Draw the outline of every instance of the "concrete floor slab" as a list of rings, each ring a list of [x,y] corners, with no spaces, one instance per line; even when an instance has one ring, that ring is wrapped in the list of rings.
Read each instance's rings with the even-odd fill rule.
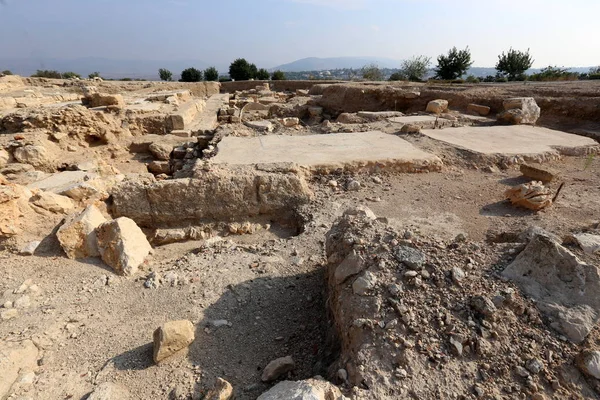
[[[331,171],[341,168],[348,170],[372,171],[384,169],[403,172],[438,171],[442,168],[442,161],[436,156],[418,149],[408,142],[396,136],[377,131],[300,136],[284,136],[272,135],[249,138],[225,137],[218,145],[218,153],[212,162],[219,164],[241,165],[283,163],[294,163],[313,171]]]
[[[550,129],[525,125],[515,125],[511,126],[493,126],[477,127],[469,126],[437,130],[422,130],[423,134],[429,137],[461,148],[488,155],[494,154],[519,155],[543,154],[552,152],[567,155],[575,155],[586,154],[598,146],[597,142],[589,138]]]
[[[434,123],[438,119],[434,116],[426,115],[418,115],[416,116],[406,116],[389,118],[389,121],[392,122],[406,124],[430,123]]]

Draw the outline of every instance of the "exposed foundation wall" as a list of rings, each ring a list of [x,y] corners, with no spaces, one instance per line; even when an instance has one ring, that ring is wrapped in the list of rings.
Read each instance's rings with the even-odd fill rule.
[[[269,83],[273,91],[291,91],[293,92],[299,89],[304,90],[310,90],[315,84],[333,84],[342,83],[342,81],[328,80],[294,80],[272,81],[245,81],[223,82],[221,84],[221,92],[226,93],[232,93],[236,91],[240,91],[254,89],[255,87],[264,83]]]

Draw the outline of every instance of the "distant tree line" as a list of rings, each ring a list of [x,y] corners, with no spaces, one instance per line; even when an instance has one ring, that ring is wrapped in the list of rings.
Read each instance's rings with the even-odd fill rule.
[[[243,80],[285,80],[286,76],[284,72],[280,71],[275,71],[271,74],[264,68],[259,68],[255,65],[242,58],[233,61],[228,69],[229,77],[219,75],[219,71],[214,67],[209,67],[203,71],[192,67],[186,69],[181,72],[180,82],[220,81],[234,80],[238,81]],[[162,67],[159,71],[159,76],[162,81],[173,81],[173,76],[172,72]]]

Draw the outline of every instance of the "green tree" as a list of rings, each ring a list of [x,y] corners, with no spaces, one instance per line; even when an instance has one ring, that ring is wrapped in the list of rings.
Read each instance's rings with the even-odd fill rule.
[[[499,74],[506,75],[509,81],[521,80],[525,80],[525,71],[529,69],[533,64],[533,60],[529,53],[529,49],[525,52],[523,52],[510,48],[509,51],[498,56],[498,62],[495,67]]]
[[[89,80],[90,79],[99,78],[101,78],[100,73],[101,72],[94,72],[88,75]]]
[[[270,76],[269,72],[266,69],[262,68],[258,70],[256,75],[256,79],[261,80],[269,80]]]
[[[459,50],[455,47],[449,50],[447,55],[441,55],[437,57],[438,64],[435,70],[437,78],[447,80],[453,80],[462,77],[474,62],[471,59],[471,54],[469,48],[467,47],[463,50]]]
[[[9,70],[5,70],[1,72],[1,74],[6,75],[13,75],[13,73]]]
[[[57,79],[61,79],[63,75],[59,72],[55,70],[37,70],[35,74],[32,75],[32,77],[44,78]]]
[[[370,81],[380,81],[384,79],[383,73],[379,68],[378,66],[374,64],[370,64],[363,67],[361,72],[362,72],[363,79]]]
[[[240,80],[246,80],[253,79],[257,73],[257,69],[256,65],[248,63],[248,61],[242,58],[233,61],[229,68],[229,74],[232,79],[237,81]]]
[[[207,81],[218,81],[219,79],[219,75],[218,70],[214,67],[208,67],[204,72],[204,79]]]
[[[183,82],[198,82],[203,80],[203,75],[202,71],[192,67],[186,69],[181,72],[181,77],[180,81]]]
[[[425,76],[428,70],[429,66],[431,62],[431,58],[423,55],[418,56],[414,56],[411,60],[404,60],[401,65],[400,73],[404,79],[412,81],[421,81]]]
[[[280,70],[277,70],[273,72],[271,76],[271,80],[286,80],[286,76],[284,72]]]
[[[162,68],[160,68],[159,71],[159,76],[162,81],[172,81],[172,73],[170,70]]]

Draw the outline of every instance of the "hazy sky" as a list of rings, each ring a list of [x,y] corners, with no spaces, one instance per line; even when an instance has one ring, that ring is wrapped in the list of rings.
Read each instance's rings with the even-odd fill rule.
[[[530,48],[535,60],[534,67],[553,66],[588,66],[600,64],[600,0],[510,0],[490,1],[442,0],[131,0],[0,0],[0,58],[74,58],[91,56],[118,59],[166,60],[171,59],[197,59],[213,64],[227,64],[236,57],[243,57],[267,68],[306,57],[371,56],[402,59],[421,54],[434,58],[454,46],[471,48],[475,66],[494,66],[498,53],[511,47],[524,50]]]

